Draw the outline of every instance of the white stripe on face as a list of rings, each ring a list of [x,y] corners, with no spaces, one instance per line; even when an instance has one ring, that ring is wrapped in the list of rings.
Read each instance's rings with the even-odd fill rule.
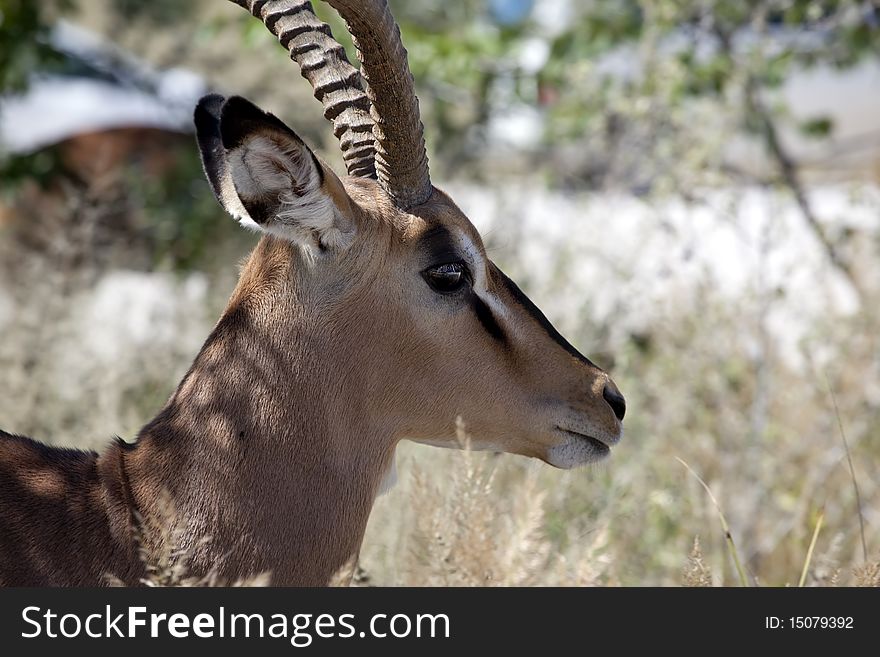
[[[497,322],[499,318],[508,318],[509,312],[507,308],[498,297],[489,290],[487,271],[487,259],[483,253],[469,237],[461,231],[454,229],[450,231],[453,235],[461,252],[465,255],[474,277],[474,291],[477,295],[495,315]],[[502,329],[509,330],[509,326]]]

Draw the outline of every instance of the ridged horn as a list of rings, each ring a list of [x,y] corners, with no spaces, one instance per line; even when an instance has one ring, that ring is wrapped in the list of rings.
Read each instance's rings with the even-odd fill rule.
[[[412,75],[407,62],[407,53],[402,43],[399,28],[392,16],[386,0],[326,0],[346,22],[357,50],[373,120],[372,132],[375,138],[375,168],[379,183],[399,208],[407,209],[425,202],[432,192],[422,124]]]
[[[325,118],[332,122],[334,134],[339,140],[348,175],[375,178],[375,140],[369,100],[364,90],[361,73],[350,64],[343,48],[333,37],[329,26],[318,19],[314,13],[310,0],[232,0],[263,22],[289,52],[291,57],[299,66],[302,74],[313,87],[315,97],[323,104]]]

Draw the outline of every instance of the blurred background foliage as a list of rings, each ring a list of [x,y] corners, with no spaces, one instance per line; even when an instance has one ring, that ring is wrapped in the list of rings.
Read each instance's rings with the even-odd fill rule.
[[[809,584],[874,582],[867,569],[880,546],[880,203],[880,119],[876,68],[880,60],[880,10],[873,0],[393,0],[420,100],[433,176],[480,224],[494,259],[512,274],[572,341],[609,369],[628,397],[627,434],[608,469],[565,474],[511,457],[488,457],[468,470],[457,453],[423,455],[419,446],[401,448],[402,488],[378,501],[362,556],[374,583],[655,584],[736,582],[715,509],[673,456],[681,455],[707,480],[723,505],[753,584],[796,582],[819,513],[825,514]],[[113,132],[110,164],[102,164],[88,135],[0,154],[0,360],[13,394],[0,398],[0,427],[56,442],[94,447],[114,433],[131,436],[167,399],[225,302],[237,276],[234,265],[256,239],[222,215],[203,178],[188,117],[194,101],[186,100],[180,125]],[[204,89],[243,95],[280,116],[341,171],[339,151],[308,85],[263,25],[226,0],[0,0],[0,107],[54,76],[100,80],[155,98],[163,93],[163,79],[150,72],[188,69],[203,79]],[[112,52],[95,60],[70,54],[54,37],[60,21],[101,36]],[[848,431],[863,503],[859,511],[839,434]],[[356,60],[344,27],[325,2],[314,7]],[[489,497],[482,467],[496,471]],[[843,79],[850,80],[848,95],[835,96]],[[854,105],[870,109],[852,119]]]
[[[462,159],[479,163],[491,117],[511,104],[511,98],[542,112],[543,138],[530,155],[549,157],[560,143],[573,150],[597,139],[610,139],[625,129],[620,123],[645,118],[621,113],[623,105],[645,108],[659,120],[670,118],[662,110],[678,109],[696,97],[718,103],[718,110],[735,112],[741,127],[756,130],[762,121],[747,102],[738,107],[730,103],[745,100],[744,87],[778,88],[795,69],[825,64],[844,69],[880,52],[880,11],[873,2],[861,0],[641,0],[598,0],[580,3],[542,2],[553,9],[549,18],[537,12],[534,0],[465,0],[449,3],[416,0],[390,2],[409,50],[411,65],[422,99],[437,166],[460,168]],[[189,64],[189,54],[198,70],[206,65],[197,52],[204,42],[219,37],[231,23],[240,34],[238,42],[268,58],[263,46],[273,38],[244,12],[210,0],[179,3],[172,0],[101,0],[82,4],[77,0],[4,0],[0,5],[0,72],[3,91],[23,89],[33,72],[62,69],[64,60],[48,43],[49,28],[60,18],[81,19],[121,43],[144,41],[161,30],[162,45],[137,53],[160,64]],[[625,71],[602,69],[603,58],[629,48],[637,53],[638,64]],[[355,59],[349,37],[330,7],[318,2],[316,12],[333,26],[335,36],[348,47],[351,60]],[[834,127],[825,117],[812,117],[798,127],[813,137],[825,137]],[[577,184],[590,183],[586,160],[575,173],[546,163],[552,180],[572,176]],[[234,85],[224,73],[205,71],[221,87]],[[772,114],[784,117],[786,108],[773,104]],[[673,125],[653,136],[659,140]]]
[[[391,2],[407,45],[426,124],[432,166],[440,179],[535,176],[560,189],[623,189],[638,194],[661,192],[697,196],[701,187],[738,183],[780,184],[798,194],[800,170],[785,147],[785,130],[817,141],[832,138],[835,128],[833,117],[794,115],[777,91],[792,73],[823,65],[843,70],[880,53],[880,10],[870,0],[598,0],[574,3],[554,0],[465,0],[445,3],[412,0]],[[61,0],[1,0],[0,7],[0,92],[21,91],[37,73],[82,74],[49,43],[50,28],[61,18],[85,25],[158,67],[187,66],[205,76],[211,86],[271,99],[283,115],[296,113],[296,128],[335,154],[319,113],[308,101],[309,89],[261,25],[236,7],[215,1]],[[0,168],[6,187],[23,178],[43,180],[58,168],[49,151],[5,158]],[[208,227],[184,189],[163,207],[181,206],[183,220]],[[318,2],[316,10],[356,59],[345,29],[330,7]],[[730,162],[735,143],[761,151],[754,168]],[[834,260],[847,269],[830,236],[808,218]],[[248,53],[246,67],[228,63],[229,43]],[[199,229],[185,228],[179,233],[164,232],[176,241],[199,238]],[[191,161],[186,164],[195,180],[199,168]]]

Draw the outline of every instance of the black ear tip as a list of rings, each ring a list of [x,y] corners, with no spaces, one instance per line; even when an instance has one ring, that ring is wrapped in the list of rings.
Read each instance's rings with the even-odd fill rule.
[[[243,97],[239,96],[232,96],[224,101],[219,109],[220,115],[224,121],[234,121],[249,120],[261,122],[267,120],[267,113],[250,101]]]
[[[217,122],[220,117],[221,108],[225,100],[224,96],[217,94],[209,94],[202,97],[196,106],[194,113],[194,119],[197,124],[203,119],[210,118]]]
[[[263,110],[245,98],[238,96],[233,96],[225,100],[220,109],[220,118],[219,123],[224,147],[228,149],[233,148],[249,135],[258,130],[273,129],[301,143],[300,138],[276,116]]]

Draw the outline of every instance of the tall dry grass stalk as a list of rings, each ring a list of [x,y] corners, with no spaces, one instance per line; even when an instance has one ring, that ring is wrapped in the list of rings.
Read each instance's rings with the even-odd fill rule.
[[[817,540],[824,520],[824,507],[819,513],[816,522],[815,527],[806,555],[801,575],[798,584],[799,587],[803,587],[805,584],[809,570]]]
[[[835,394],[826,374],[825,378],[833,406],[836,420],[842,442],[844,446],[847,462],[855,497],[855,503],[859,526],[859,530],[862,549],[863,561],[868,562],[868,552],[862,508],[861,497],[853,463],[852,456]]]
[[[862,587],[880,587],[880,560],[868,562],[853,569],[853,573],[854,585]]]
[[[493,498],[495,470],[487,459],[470,451],[463,425],[459,422],[458,439],[464,449],[463,467],[452,471],[449,491],[444,493],[418,466],[414,466],[411,496],[415,519],[407,553],[408,558],[403,583],[409,585],[479,586],[486,585],[530,585],[542,576],[547,566],[550,548],[542,532],[544,495],[536,489],[534,479],[526,478],[518,512],[499,519]]]
[[[271,573],[259,573],[249,577],[230,581],[223,579],[218,573],[218,564],[207,573],[200,575],[194,575],[191,568],[192,554],[202,545],[210,541],[210,536],[203,537],[193,544],[185,540],[185,527],[178,516],[170,497],[163,493],[158,502],[158,517],[148,522],[139,515],[135,518],[133,530],[140,560],[144,567],[146,575],[136,584],[148,587],[263,587],[271,585]],[[126,586],[125,582],[109,572],[105,577],[110,586]]]
[[[713,581],[711,569],[705,564],[698,536],[695,535],[692,548],[687,558],[687,562],[683,570],[682,579],[685,586],[694,587],[709,587],[713,586]]]
[[[540,489],[535,475],[525,477],[518,489],[501,504],[495,478],[496,471],[491,456],[466,452],[463,456],[463,467],[452,473],[450,487],[441,486],[418,465],[414,465],[410,498],[414,522],[406,538],[406,548],[397,578],[384,583],[414,586],[497,586],[580,585],[601,583],[602,560],[594,559],[608,537],[601,532],[583,547],[577,558],[561,553],[546,535],[545,495]]]
[[[720,504],[707,483],[682,459],[675,457],[687,470],[690,474],[694,476],[704,489],[711,500],[718,514],[722,528],[724,532],[725,539],[729,547],[730,553],[735,565],[740,584],[747,587],[749,584],[742,565],[738,550],[726,518],[723,512]]]
[[[536,467],[515,474],[500,466],[496,455],[470,451],[463,426],[459,423],[459,441],[464,448],[461,452],[446,452],[452,462],[441,478],[436,468],[429,469],[417,462],[409,463],[409,475],[391,495],[401,495],[406,512],[397,513],[392,526],[384,527],[394,534],[392,551],[383,558],[374,552],[368,535],[362,564],[375,584],[417,586],[493,586],[588,585],[605,583],[606,549],[609,538],[607,527],[594,528],[588,540],[571,535],[567,549],[559,549],[557,542],[548,535],[547,494]],[[388,517],[380,509],[372,523],[381,526]],[[513,477],[517,480],[514,488],[506,481]]]

